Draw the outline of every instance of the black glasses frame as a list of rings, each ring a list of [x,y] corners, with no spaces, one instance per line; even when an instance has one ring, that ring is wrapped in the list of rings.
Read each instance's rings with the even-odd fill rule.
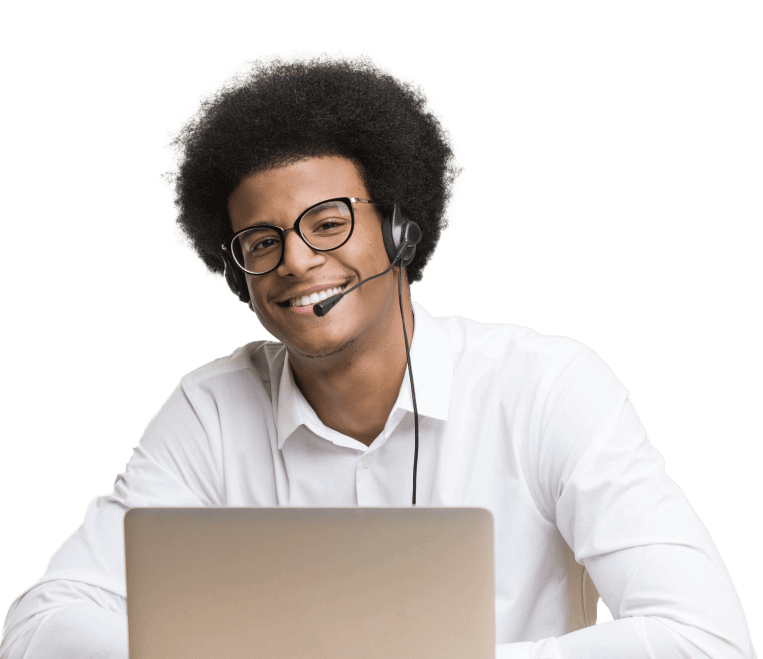
[[[355,221],[353,203],[375,204],[377,203],[363,198],[341,197],[323,200],[305,209],[299,216],[292,227],[285,229],[275,225],[259,224],[244,228],[234,234],[220,247],[231,256],[230,260],[242,271],[248,274],[256,276],[267,274],[278,268],[282,263],[285,255],[286,235],[289,231],[295,231],[307,246],[315,251],[320,252],[332,251],[346,244],[353,234]],[[302,233],[300,223],[304,216],[317,207],[327,203],[336,201],[345,203],[350,210],[351,224],[351,229],[344,241],[335,247],[327,248],[319,248],[312,245]],[[233,249],[233,243],[237,236],[254,228],[263,228],[272,229],[279,235],[281,242],[281,255],[277,264],[272,268],[264,272],[252,272],[239,263],[235,256]]]

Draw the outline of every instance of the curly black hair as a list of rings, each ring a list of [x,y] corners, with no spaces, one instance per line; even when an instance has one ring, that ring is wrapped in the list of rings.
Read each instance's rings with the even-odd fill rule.
[[[359,166],[371,198],[390,209],[397,199],[405,216],[421,225],[423,236],[412,263],[407,267],[408,282],[418,281],[446,223],[444,212],[458,168],[454,164],[448,137],[435,116],[426,109],[426,100],[420,91],[378,69],[368,59],[344,60],[315,59],[306,61],[255,63],[247,75],[235,79],[202,104],[199,111],[178,134],[173,143],[181,153],[178,170],[174,177],[178,223],[209,270],[222,274],[221,244],[233,235],[226,205],[230,195],[245,176],[254,172],[295,162],[303,158],[336,155],[352,159]]]

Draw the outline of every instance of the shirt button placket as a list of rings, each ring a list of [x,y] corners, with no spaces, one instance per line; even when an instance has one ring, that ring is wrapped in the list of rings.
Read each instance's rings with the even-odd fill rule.
[[[371,481],[372,475],[369,470],[375,459],[375,453],[365,454],[358,462],[356,470],[356,476],[357,498],[359,506],[375,505],[375,502],[371,500],[371,490],[372,492]]]

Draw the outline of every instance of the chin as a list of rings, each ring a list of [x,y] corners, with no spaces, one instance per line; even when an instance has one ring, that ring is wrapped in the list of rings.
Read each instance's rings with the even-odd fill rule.
[[[357,339],[353,338],[332,346],[316,346],[290,345],[286,344],[288,349],[302,357],[309,359],[318,359],[329,358],[341,354],[356,343]]]

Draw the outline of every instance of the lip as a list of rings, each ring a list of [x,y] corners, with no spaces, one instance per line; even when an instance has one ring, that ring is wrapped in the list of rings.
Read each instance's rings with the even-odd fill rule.
[[[303,306],[297,307],[295,306],[283,307],[288,313],[305,314],[310,315],[314,315],[314,304]]]
[[[277,304],[283,306],[284,303],[295,297],[299,297],[309,295],[314,292],[327,289],[338,287],[345,289],[349,286],[347,281],[339,283],[325,283],[317,284],[307,288],[303,288],[280,295],[272,300]],[[312,304],[308,306],[312,309]]]

